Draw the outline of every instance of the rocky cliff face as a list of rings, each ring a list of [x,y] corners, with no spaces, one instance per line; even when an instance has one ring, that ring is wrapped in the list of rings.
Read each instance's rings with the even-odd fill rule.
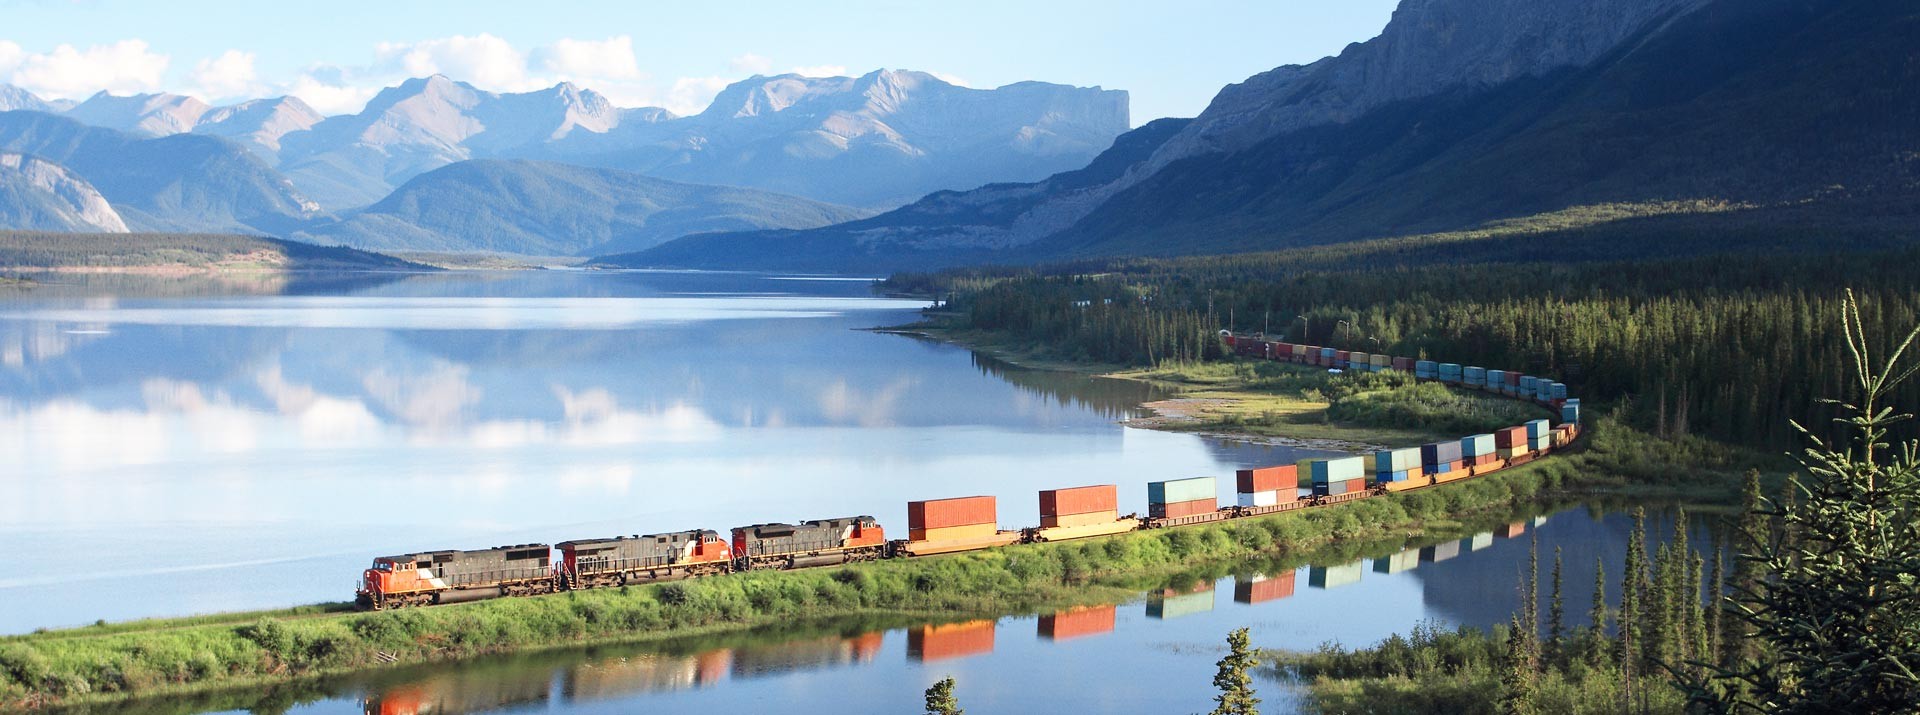
[[[105,233],[127,233],[128,226],[102,195],[84,179],[57,164],[16,153],[0,152],[0,229]]]
[[[10,111],[19,110],[49,112],[61,111],[58,107],[21,88],[10,85],[0,84],[0,111]]]
[[[1284,66],[1223,88],[1206,110],[1133,174],[1138,177],[1184,157],[1244,149],[1276,135],[1318,125],[1347,122],[1388,104],[1465,88],[1482,88],[1563,68],[1588,65],[1631,38],[1705,4],[1708,0],[1403,0],[1380,36],[1348,47],[1342,54],[1305,65]]]

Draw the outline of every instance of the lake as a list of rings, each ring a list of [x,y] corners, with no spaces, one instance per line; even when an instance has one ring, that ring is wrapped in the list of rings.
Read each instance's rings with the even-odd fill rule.
[[[0,301],[0,452],[11,456],[0,468],[0,550],[10,555],[0,581],[0,633],[129,619],[351,600],[354,581],[375,555],[464,548],[867,514],[903,534],[907,500],[998,494],[1003,525],[1037,524],[1037,490],[1093,483],[1121,483],[1122,511],[1145,511],[1145,481],[1289,461],[1312,454],[1123,427],[1118,423],[1155,394],[1141,384],[1011,368],[953,346],[863,329],[913,321],[925,302],[874,297],[867,281],[714,273],[531,271],[527,272],[317,276],[233,282],[105,276],[62,277]]]

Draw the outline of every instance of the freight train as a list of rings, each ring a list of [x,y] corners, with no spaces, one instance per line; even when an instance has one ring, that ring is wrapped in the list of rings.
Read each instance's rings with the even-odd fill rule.
[[[874,516],[859,516],[736,527],[727,539],[711,530],[573,540],[553,544],[524,544],[480,550],[445,550],[376,558],[356,586],[356,606],[375,610],[648,583],[753,570],[793,569],[991,549],[1019,543],[1052,542],[1257,517],[1348,502],[1475,477],[1525,463],[1572,443],[1580,434],[1579,400],[1568,397],[1565,384],[1514,372],[1274,341],[1222,332],[1221,338],[1238,356],[1345,370],[1412,372],[1416,378],[1521,398],[1558,411],[1557,422],[1543,419],[1485,434],[1360,457],[1304,460],[1296,464],[1241,470],[1236,476],[1237,503],[1221,507],[1213,477],[1150,482],[1148,515],[1118,514],[1115,484],[1040,491],[1041,525],[1013,530],[998,529],[996,500],[992,495],[910,502],[908,538],[890,540]],[[1302,475],[1312,485],[1307,494],[1298,493]]]

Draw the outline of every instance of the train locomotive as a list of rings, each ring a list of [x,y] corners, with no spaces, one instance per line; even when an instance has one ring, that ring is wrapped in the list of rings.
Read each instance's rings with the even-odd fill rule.
[[[366,610],[446,604],[497,597],[523,596],[726,574],[738,571],[822,567],[892,558],[908,558],[1109,535],[1262,516],[1365,499],[1480,476],[1525,463],[1572,444],[1580,435],[1580,400],[1568,396],[1565,384],[1514,372],[1264,340],[1222,332],[1221,337],[1237,356],[1360,371],[1405,370],[1419,379],[1525,399],[1557,412],[1558,420],[1540,419],[1489,433],[1359,457],[1307,460],[1295,464],[1239,471],[1236,503],[1219,506],[1212,477],[1149,483],[1149,514],[1120,516],[1113,484],[1041,491],[1041,526],[999,530],[994,496],[971,496],[909,503],[909,538],[890,540],[874,516],[858,516],[735,527],[726,539],[712,529],[507,546],[472,551],[446,550],[376,558],[357,584],[355,605]],[[1303,475],[1312,487],[1298,494]]]

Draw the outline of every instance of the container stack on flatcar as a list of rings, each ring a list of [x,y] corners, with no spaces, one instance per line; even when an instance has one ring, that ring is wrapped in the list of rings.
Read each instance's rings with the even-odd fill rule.
[[[1220,507],[1213,476],[1155,482],[1148,484],[1149,516],[1119,516],[1116,484],[1041,491],[1041,525],[1019,530],[999,530],[996,497],[982,496],[910,502],[908,538],[889,542],[880,524],[870,515],[733,528],[730,543],[714,531],[701,530],[560,542],[560,560],[552,562],[553,546],[531,544],[472,551],[436,551],[377,558],[358,584],[356,603],[366,609],[418,606],[719,574],[742,570],[816,567],[883,558],[924,556],[1039,542],[1112,535],[1144,528],[1175,527],[1329,505],[1473,477],[1521,464],[1572,444],[1581,434],[1581,406],[1563,383],[1510,371],[1231,335],[1223,331],[1221,339],[1242,357],[1346,370],[1410,372],[1414,378],[1524,398],[1553,411],[1559,420],[1538,419],[1492,432],[1413,448],[1383,450],[1367,457],[1304,460],[1296,464],[1240,470],[1236,476],[1236,504]],[[1406,569],[1418,561],[1441,561],[1491,543],[1491,533],[1378,561],[1375,568]],[[1159,610],[1167,616],[1189,611],[1188,604],[1211,606],[1211,589],[1161,594]],[[1364,566],[1312,570],[1314,585],[1337,586]],[[1267,581],[1274,591],[1292,592],[1292,573]],[[1307,497],[1297,491],[1303,475],[1312,487]]]
[[[1046,490],[1039,493],[1041,523],[1038,528],[1028,530],[1027,540],[1038,542],[1064,540],[1116,534],[1137,529],[1140,522],[1136,519],[1121,519],[1118,513],[1117,485],[1097,485],[1064,489]]]
[[[1422,448],[1409,448],[1377,451],[1374,456],[1374,482],[1390,491],[1401,491],[1427,485],[1432,482],[1426,478],[1422,463]]]
[[[909,555],[927,555],[1007,545],[1021,541],[1021,531],[998,531],[996,496],[973,496],[945,499],[908,502],[909,538],[895,544],[895,552]]]

